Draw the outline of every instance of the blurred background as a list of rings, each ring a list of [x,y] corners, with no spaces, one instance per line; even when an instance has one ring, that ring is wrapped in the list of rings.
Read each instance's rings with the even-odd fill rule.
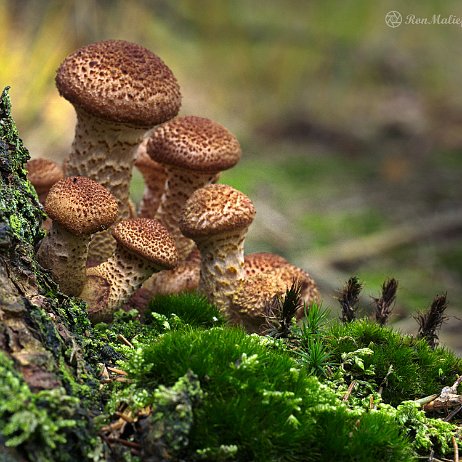
[[[109,38],[125,39],[141,44],[161,56],[178,78],[183,94],[182,114],[200,115],[221,122],[240,139],[244,158],[235,168],[223,174],[222,179],[252,197],[258,212],[247,241],[246,252],[267,251],[278,253],[312,273],[322,286],[324,305],[332,308],[333,317],[340,315],[335,293],[351,275],[357,275],[364,284],[362,310],[371,311],[371,297],[378,297],[383,280],[394,276],[400,282],[393,320],[400,329],[416,333],[415,312],[427,308],[435,295],[447,292],[450,308],[441,341],[462,353],[462,105],[462,4],[456,0],[373,1],[239,0],[93,0],[0,0],[0,85],[11,85],[13,113],[22,137],[32,156],[63,160],[72,140],[75,121],[73,107],[59,96],[53,82],[56,69],[67,54],[88,43]],[[409,24],[408,15],[432,20],[434,15],[460,24]],[[404,22],[397,28],[388,27],[384,19],[389,10],[399,10]],[[138,174],[133,179],[133,197],[139,200],[143,187]]]

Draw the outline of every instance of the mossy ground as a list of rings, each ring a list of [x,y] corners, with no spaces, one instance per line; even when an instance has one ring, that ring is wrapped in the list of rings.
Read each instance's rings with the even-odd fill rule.
[[[41,302],[31,302],[26,296],[27,319],[46,351],[46,367],[60,385],[49,389],[33,391],[6,352],[0,354],[0,442],[34,461],[116,461],[160,459],[165,460],[307,461],[356,460],[408,461],[433,450],[444,455],[451,450],[451,438],[459,429],[457,425],[426,417],[415,403],[403,401],[439,392],[444,385],[450,385],[462,369],[460,360],[444,349],[432,350],[422,343],[365,321],[345,325],[321,326],[322,317],[308,317],[312,325],[293,330],[292,338],[275,340],[268,337],[249,335],[239,329],[226,326],[214,308],[194,294],[160,298],[151,303],[152,312],[143,321],[136,312],[119,313],[111,325],[90,326],[83,302],[63,296],[48,275],[34,261],[34,248],[41,236],[40,223],[43,214],[25,176],[23,165],[28,157],[11,119],[8,94],[2,94],[1,120],[0,256],[19,287],[33,287]],[[132,421],[115,441],[99,439],[117,418],[116,411],[131,416]],[[99,381],[99,366],[117,366],[118,370],[106,384]],[[344,400],[349,387],[354,380],[358,384]]]

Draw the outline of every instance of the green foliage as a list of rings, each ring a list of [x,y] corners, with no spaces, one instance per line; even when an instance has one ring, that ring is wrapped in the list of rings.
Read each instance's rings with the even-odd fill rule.
[[[309,374],[321,377],[327,375],[327,368],[330,363],[330,353],[327,348],[323,335],[328,314],[328,310],[317,304],[313,304],[305,308],[305,315],[300,324],[292,328],[291,344],[295,344],[294,352],[299,355],[299,359],[306,368]]]
[[[143,423],[143,430],[142,445],[143,451],[151,456],[156,455],[161,458],[166,447],[171,457],[178,455],[189,443],[189,433],[194,422],[193,409],[204,396],[197,376],[189,370],[184,376],[179,378],[173,386],[167,387],[161,385],[153,391],[151,399],[153,404],[152,413]]]
[[[456,374],[461,373],[462,363],[454,354],[443,348],[431,349],[425,341],[401,334],[389,328],[381,327],[377,324],[366,320],[360,320],[344,325],[335,322],[325,335],[333,361],[339,364],[343,362],[342,355],[364,348],[369,348],[374,353],[364,358],[364,370],[352,368],[348,370],[351,379],[365,379],[376,384],[377,388],[382,382],[387,377],[387,382],[383,390],[383,398],[385,402],[395,405],[399,405],[402,401],[416,399],[436,393],[449,383],[453,383],[456,378]],[[371,378],[364,372],[373,365],[375,376]],[[393,370],[390,375],[386,377],[391,366]]]
[[[192,406],[194,421],[189,433],[189,444],[181,455],[188,460],[288,461],[331,460],[375,460],[378,454],[387,454],[383,460],[411,461],[411,447],[402,436],[396,422],[387,415],[366,415],[361,409],[352,414],[331,389],[323,385],[314,377],[310,377],[285,350],[282,341],[246,334],[242,330],[233,328],[212,328],[208,330],[189,328],[167,331],[152,343],[139,346],[122,365],[132,381],[123,393],[124,398],[139,407],[148,405],[159,406],[158,391],[171,388],[191,370],[197,375],[204,396]],[[331,442],[337,438],[342,438],[342,447]],[[357,419],[365,423],[357,428]],[[373,432],[369,428],[383,430]]]
[[[419,404],[409,401],[398,406],[396,410],[390,407],[390,413],[393,414],[401,426],[406,429],[409,436],[413,438],[417,450],[426,451],[437,448],[445,455],[454,449],[450,444],[452,437],[457,437],[458,430],[455,426],[440,419],[428,418],[423,410],[419,409]],[[460,447],[462,443],[458,443]]]
[[[36,462],[52,461],[71,461],[80,455],[85,460],[96,460],[97,456],[100,451],[100,442],[91,438],[86,429],[88,422],[79,417],[79,399],[68,395],[62,387],[33,393],[20,376],[14,369],[13,362],[0,352],[0,433],[5,439],[6,446],[15,447],[22,445],[33,450]],[[77,444],[76,436],[80,433],[82,440]]]
[[[193,326],[202,327],[211,327],[221,325],[225,322],[223,316],[216,307],[209,303],[205,297],[196,293],[182,293],[170,295],[158,295],[153,298],[149,305],[149,311],[157,313],[169,317],[174,314],[180,318],[183,323]]]

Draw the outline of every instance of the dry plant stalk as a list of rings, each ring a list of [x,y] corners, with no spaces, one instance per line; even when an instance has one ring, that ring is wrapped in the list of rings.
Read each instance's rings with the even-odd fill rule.
[[[392,278],[385,281],[382,286],[382,293],[380,298],[373,298],[376,306],[376,322],[382,326],[386,324],[391,313],[393,309],[396,298],[396,294],[398,286],[398,280]]]
[[[348,323],[356,319],[356,312],[358,308],[359,298],[360,293],[362,289],[362,285],[359,281],[358,277],[352,276],[347,282],[341,291],[337,299],[341,306],[342,314],[341,319],[343,323]]]

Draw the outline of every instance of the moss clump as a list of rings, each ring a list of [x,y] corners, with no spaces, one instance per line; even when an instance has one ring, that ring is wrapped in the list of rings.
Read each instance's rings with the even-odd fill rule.
[[[395,406],[406,400],[412,400],[440,392],[443,387],[453,383],[462,369],[462,361],[449,351],[443,348],[431,349],[425,341],[401,334],[387,327],[381,327],[376,323],[366,320],[359,320],[346,324],[334,323],[325,335],[330,353],[330,360],[338,364],[342,363],[342,355],[356,351],[363,348],[369,348],[373,353],[363,358],[364,368],[349,368],[350,379],[366,380],[377,389],[386,381],[382,396],[384,401]]]
[[[81,458],[86,461],[89,454],[96,455],[101,451],[101,444],[90,432],[90,427],[80,408],[80,402],[78,398],[69,396],[63,388],[57,388],[50,390],[42,390],[34,394],[15,370],[12,361],[0,352],[0,435],[4,437],[6,447],[16,447],[22,445],[25,453],[34,454],[34,461],[59,461],[68,462]]]
[[[181,293],[172,295],[158,295],[153,298],[149,305],[149,311],[169,317],[173,314],[177,316],[186,324],[199,327],[211,327],[221,325],[225,322],[224,317],[216,307],[209,303],[205,297],[199,294],[193,293]]]
[[[284,348],[282,342],[247,334],[238,329],[223,327],[209,329],[187,328],[163,333],[154,343],[139,345],[122,366],[128,373],[132,382],[118,398],[136,408],[150,405],[157,409],[159,388],[174,386],[180,378],[192,372],[197,376],[204,396],[192,406],[194,419],[188,435],[189,444],[177,452],[176,457],[188,460],[235,460],[239,461],[312,460],[393,460],[400,461],[411,460],[411,446],[402,435],[396,421],[386,414],[368,414],[362,410],[352,412],[338,398],[334,392],[320,383],[317,378],[308,376]],[[331,438],[342,438],[342,447],[331,444]],[[382,431],[370,432],[371,427]],[[358,421],[365,424],[358,427]]]

